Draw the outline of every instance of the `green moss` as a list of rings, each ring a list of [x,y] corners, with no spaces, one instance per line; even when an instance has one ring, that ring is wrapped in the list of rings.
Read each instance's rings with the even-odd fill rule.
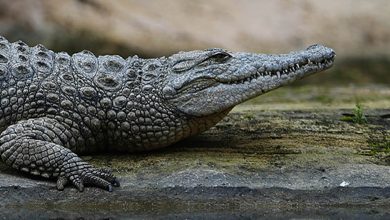
[[[381,153],[390,154],[390,140],[386,140],[386,139],[380,142],[374,142],[370,144],[371,152],[371,153],[375,155],[376,154]]]
[[[253,113],[247,112],[245,113],[241,116],[243,118],[241,119],[247,120],[251,120],[255,119],[255,115]]]
[[[384,140],[375,141],[371,141],[369,144],[369,151],[365,153],[367,154],[365,155],[373,156],[378,159],[383,163],[387,165],[390,165],[390,139],[389,137],[387,138],[382,139]]]

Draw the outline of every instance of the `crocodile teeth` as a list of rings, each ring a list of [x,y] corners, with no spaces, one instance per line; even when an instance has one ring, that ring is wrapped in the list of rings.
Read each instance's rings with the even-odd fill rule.
[[[307,59],[305,63],[299,64],[297,63],[290,66],[285,69],[281,69],[277,71],[266,71],[264,67],[263,70],[257,70],[257,72],[253,73],[245,78],[243,79],[237,79],[237,77],[233,77],[225,83],[232,84],[247,84],[251,82],[255,81],[260,78],[262,78],[266,79],[270,77],[280,78],[284,78],[291,73],[294,73],[299,70],[303,67],[307,65],[313,64],[318,66],[320,68],[333,62],[330,60],[324,60],[320,62],[316,62],[309,59]]]

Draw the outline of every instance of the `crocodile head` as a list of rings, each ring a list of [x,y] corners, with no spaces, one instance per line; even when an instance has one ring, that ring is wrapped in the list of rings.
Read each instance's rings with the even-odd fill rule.
[[[231,52],[221,49],[212,49],[201,51],[182,52],[169,57],[168,62],[171,67],[167,69],[169,71],[164,80],[162,91],[163,96],[174,106],[180,111],[188,115],[201,117],[227,111],[236,105],[250,99],[309,75],[313,73],[321,71],[331,67],[334,61],[335,53],[332,49],[319,45],[313,45],[304,50],[276,55]]]

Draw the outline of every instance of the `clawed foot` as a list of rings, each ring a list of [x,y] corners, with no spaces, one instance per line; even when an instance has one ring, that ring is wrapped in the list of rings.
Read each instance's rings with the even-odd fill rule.
[[[67,139],[71,133],[69,126],[51,118],[44,117],[18,121],[19,122],[8,127],[4,131],[0,133],[0,158],[7,164],[22,171],[37,175],[44,177],[58,177],[57,184],[57,190],[63,190],[67,184],[72,184],[80,191],[84,191],[84,185],[88,185],[102,188],[109,191],[113,191],[113,186],[118,188],[119,182],[109,170],[103,169],[97,169],[88,163],[84,161],[69,149],[57,143],[60,142],[69,143]]]
[[[57,181],[57,189],[62,191],[69,182],[73,185],[81,192],[84,190],[84,185],[89,185],[98,187],[106,190],[112,193],[113,187],[119,187],[120,183],[110,170],[106,169],[97,169],[86,163],[82,162],[83,164],[78,163],[76,166],[71,167],[67,167],[63,173],[61,173]]]

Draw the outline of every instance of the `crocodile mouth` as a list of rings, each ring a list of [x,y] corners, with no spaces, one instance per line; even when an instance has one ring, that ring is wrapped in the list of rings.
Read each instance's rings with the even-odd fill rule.
[[[267,69],[267,67],[263,66],[252,72],[244,75],[241,77],[237,77],[233,78],[226,76],[222,76],[215,78],[215,81],[222,84],[226,84],[230,85],[235,84],[242,84],[249,83],[258,79],[264,78],[277,79],[281,79],[289,75],[292,75],[302,73],[305,75],[310,73],[315,72],[321,71],[329,68],[333,65],[334,61],[334,56],[323,59],[319,61],[312,60],[308,59],[303,60],[294,64],[290,64],[290,65],[280,69]]]
[[[334,61],[334,57],[330,57],[332,58],[323,59],[319,61],[309,60],[311,59],[305,59],[299,62],[290,65],[285,68],[274,70],[267,70],[267,67],[262,66],[255,71],[245,74],[240,77],[233,78],[228,76],[208,77],[204,77],[198,78],[192,81],[185,84],[177,90],[177,94],[193,94],[202,90],[220,85],[243,85],[251,83],[256,81],[260,79],[283,79],[290,75],[302,74],[302,76],[312,73],[324,70],[329,68],[333,65]]]

